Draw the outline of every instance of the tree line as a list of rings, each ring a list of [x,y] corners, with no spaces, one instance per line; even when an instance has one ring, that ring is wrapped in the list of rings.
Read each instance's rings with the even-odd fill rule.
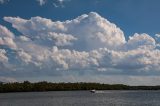
[[[160,86],[131,86],[120,84],[108,84],[92,83],[86,83],[82,82],[76,83],[55,83],[43,81],[41,82],[32,83],[28,81],[26,81],[22,82],[6,83],[0,82],[0,93],[9,92],[32,92],[49,91],[61,91],[78,90],[90,90],[94,89],[99,90],[160,90]]]

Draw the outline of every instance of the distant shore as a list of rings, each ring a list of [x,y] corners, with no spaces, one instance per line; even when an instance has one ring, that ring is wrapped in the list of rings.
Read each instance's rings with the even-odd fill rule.
[[[59,83],[45,82],[47,81],[32,83],[28,81],[25,81],[21,83],[20,82],[10,83],[6,83],[0,82],[0,93],[15,92],[33,92],[50,91],[65,91],[82,90],[90,90],[94,89],[99,90],[160,90],[160,86],[132,86],[120,84],[109,84],[93,83],[80,82],[74,83]]]

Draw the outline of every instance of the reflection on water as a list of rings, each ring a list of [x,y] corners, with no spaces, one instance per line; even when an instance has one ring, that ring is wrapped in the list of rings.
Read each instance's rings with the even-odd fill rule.
[[[1,93],[0,96],[0,106],[160,106],[160,91],[96,91],[96,93],[91,93],[88,91],[56,91],[52,92],[40,92],[20,93]]]

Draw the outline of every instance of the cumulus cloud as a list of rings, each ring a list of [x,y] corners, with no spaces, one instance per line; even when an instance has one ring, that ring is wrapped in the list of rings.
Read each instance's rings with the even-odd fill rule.
[[[81,50],[79,49],[88,50],[92,50],[105,47],[112,49],[119,49],[119,47],[123,45],[126,41],[124,36],[123,31],[114,24],[109,22],[109,21],[98,15],[97,13],[91,12],[91,13],[80,16],[77,18],[73,20],[68,20],[63,22],[57,21],[53,22],[52,20],[39,17],[34,17],[29,20],[22,19],[18,17],[4,17],[4,20],[13,24],[11,25],[24,35],[27,35],[34,39],[38,39],[44,40],[49,39],[49,38],[51,34],[55,36],[56,33],[60,35],[61,35],[61,38],[63,33],[63,40],[65,35],[69,38],[68,34],[70,34],[70,38],[67,39],[75,40],[76,38],[78,39],[73,46],[74,46],[74,49]],[[74,38],[71,39],[71,36],[74,36]],[[57,40],[60,39],[60,36],[59,37]],[[79,45],[81,42],[81,46]],[[82,45],[83,47],[83,48],[81,47]]]
[[[49,40],[53,41],[54,42],[55,40],[55,45],[58,46],[72,45],[71,41],[73,40],[77,40],[74,36],[66,34],[60,33],[54,33],[52,32],[48,34]]]
[[[1,37],[5,37],[14,38],[14,34],[11,32],[5,27],[1,25],[0,26],[0,33]]]
[[[98,14],[94,12],[90,12],[92,13],[82,15],[72,20],[60,21],[53,21],[49,19],[38,17],[33,17],[30,19],[23,19],[19,17],[4,17],[4,20],[12,24],[13,27],[23,35],[16,36],[5,27],[0,25],[0,42],[1,47],[6,46],[9,48],[3,48],[0,53],[0,57],[1,61],[6,61],[8,62],[6,66],[10,66],[9,70],[14,70],[14,73],[17,75],[28,73],[32,74],[38,72],[39,74],[42,73],[46,75],[59,75],[64,72],[70,72],[71,74],[76,72],[80,74],[87,73],[91,73],[95,75],[134,75],[159,75],[160,63],[160,51],[157,47],[157,40],[145,33],[139,34],[136,33],[132,36],[126,41],[123,31],[121,29]],[[5,51],[9,50],[9,52]],[[159,37],[158,35],[155,36]]]
[[[11,32],[5,27],[1,25],[0,26],[0,45],[5,45],[11,48],[15,49],[16,47],[16,43],[14,41],[14,34]]]
[[[156,47],[156,43],[154,38],[153,38],[147,34],[143,33],[144,34],[139,34],[135,33],[133,36],[129,37],[129,39],[127,43],[127,50],[132,49],[140,48],[149,49],[154,49]]]
[[[18,52],[18,57],[19,55],[20,59],[26,63],[31,62],[32,57],[28,54],[22,50]]]

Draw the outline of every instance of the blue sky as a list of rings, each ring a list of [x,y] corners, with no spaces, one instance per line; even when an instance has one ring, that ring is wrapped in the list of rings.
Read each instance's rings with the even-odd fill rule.
[[[22,80],[36,81],[45,80],[58,82],[62,81],[69,82],[91,82],[89,81],[105,83],[120,83],[134,85],[157,85],[160,81],[159,75],[160,65],[160,34],[160,25],[159,0],[0,0],[0,76],[0,80],[5,81],[24,81]]]
[[[106,18],[110,21],[114,23],[118,26],[124,31],[127,36],[134,34],[135,32],[142,33],[147,33],[151,35],[154,35],[159,32],[160,23],[159,18],[160,20],[160,15],[159,11],[160,9],[159,5],[160,1],[158,0],[106,0],[69,0],[63,3],[63,7],[55,0],[48,0],[46,4],[42,6],[39,5],[36,0],[10,0],[10,2],[5,3],[2,5],[0,5],[0,19],[1,17],[0,23],[5,24],[2,19],[5,16],[18,16],[24,18],[28,18],[36,16],[39,16],[47,18],[54,20],[59,20],[63,21],[68,19],[72,19],[76,17],[85,13],[88,13],[92,11],[99,13],[102,16]],[[53,3],[57,3],[58,7],[53,6]]]

